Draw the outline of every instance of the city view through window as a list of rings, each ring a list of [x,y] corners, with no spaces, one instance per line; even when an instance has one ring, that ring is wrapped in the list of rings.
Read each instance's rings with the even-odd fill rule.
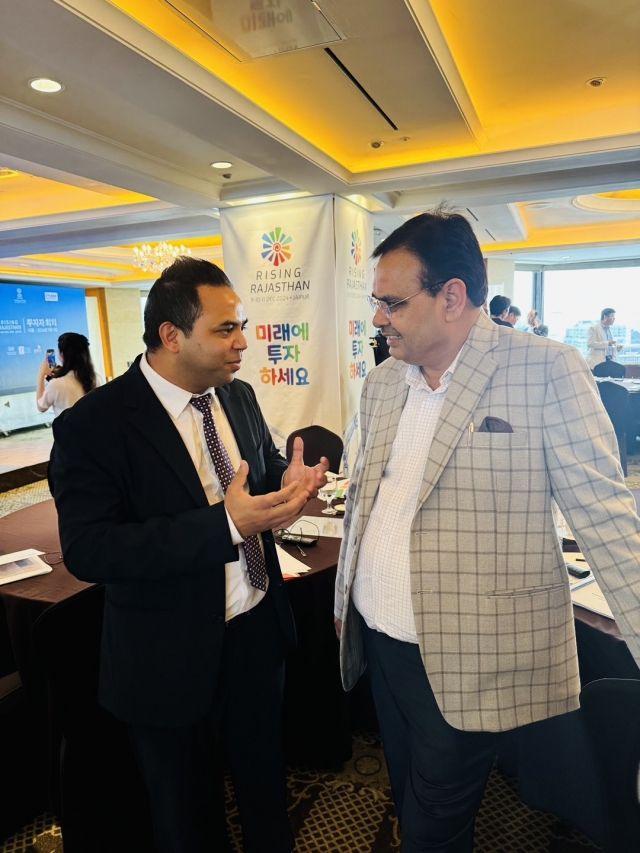
[[[549,337],[577,347],[583,355],[587,355],[586,340],[589,327],[600,320],[601,311],[605,308],[614,308],[616,312],[616,322],[611,328],[613,338],[625,348],[617,355],[620,363],[640,363],[640,267],[621,267],[617,268],[547,271],[544,275],[544,322],[549,328]]]

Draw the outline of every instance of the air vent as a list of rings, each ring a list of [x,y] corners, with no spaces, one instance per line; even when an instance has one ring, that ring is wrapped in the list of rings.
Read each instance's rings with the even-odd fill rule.
[[[329,20],[317,3],[306,0],[278,0],[277,4],[268,0],[169,0],[163,0],[167,5],[235,58],[241,62],[338,42],[345,37]]]
[[[477,216],[468,208],[466,208],[467,212],[471,215],[476,222],[480,221],[479,220]]]

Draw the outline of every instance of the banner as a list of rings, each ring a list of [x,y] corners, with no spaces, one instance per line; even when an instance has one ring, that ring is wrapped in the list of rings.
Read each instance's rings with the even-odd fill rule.
[[[359,438],[358,418],[360,397],[365,377],[375,365],[374,355],[368,339],[376,333],[372,323],[373,314],[367,302],[367,296],[372,293],[373,263],[370,258],[373,250],[373,218],[369,212],[342,198],[336,197],[334,213],[336,244],[336,280],[340,389],[342,416],[342,432],[345,448],[343,456],[343,473],[348,476],[355,460]]]
[[[288,434],[298,428],[317,423],[338,434],[342,434],[342,421],[337,338],[333,212],[333,196],[261,204],[220,211],[225,270],[243,303],[248,322],[246,334],[248,343],[239,377],[251,383],[277,446],[283,450]]]
[[[84,289],[79,288],[1,283],[0,288],[0,394],[4,396],[35,391],[38,371],[48,348],[53,349],[57,358],[58,348],[58,337],[65,332],[76,332],[87,335],[88,331]]]

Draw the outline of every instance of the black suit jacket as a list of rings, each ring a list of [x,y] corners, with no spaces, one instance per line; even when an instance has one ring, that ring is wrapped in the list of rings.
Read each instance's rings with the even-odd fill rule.
[[[58,511],[61,542],[66,566],[80,580],[106,584],[99,702],[125,722],[159,726],[184,726],[201,720],[210,706],[218,675],[225,625],[225,563],[237,560],[237,547],[232,544],[223,503],[209,506],[197,472],[178,431],[141,372],[138,359],[126,374],[85,396],[53,422],[55,440],[50,465],[50,480]],[[216,390],[236,438],[243,459],[248,462],[250,490],[253,495],[279,489],[286,462],[276,450],[251,387],[238,379]],[[263,532],[263,538],[270,589],[277,610],[285,646],[295,644],[295,630],[270,530]]]

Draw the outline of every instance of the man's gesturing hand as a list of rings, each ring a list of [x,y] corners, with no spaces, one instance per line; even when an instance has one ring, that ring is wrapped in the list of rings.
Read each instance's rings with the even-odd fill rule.
[[[298,436],[294,440],[291,461],[283,477],[283,485],[288,485],[295,481],[300,481],[309,492],[310,497],[315,497],[319,488],[326,484],[327,480],[325,475],[329,467],[329,460],[325,457],[321,457],[320,463],[313,467],[304,466],[303,455],[304,446],[302,438]]]
[[[224,500],[225,506],[238,531],[243,538],[277,527],[285,526],[299,514],[309,497],[309,491],[303,481],[296,481],[278,491],[262,495],[252,496],[243,490],[249,469],[247,462],[243,460],[227,489]]]

